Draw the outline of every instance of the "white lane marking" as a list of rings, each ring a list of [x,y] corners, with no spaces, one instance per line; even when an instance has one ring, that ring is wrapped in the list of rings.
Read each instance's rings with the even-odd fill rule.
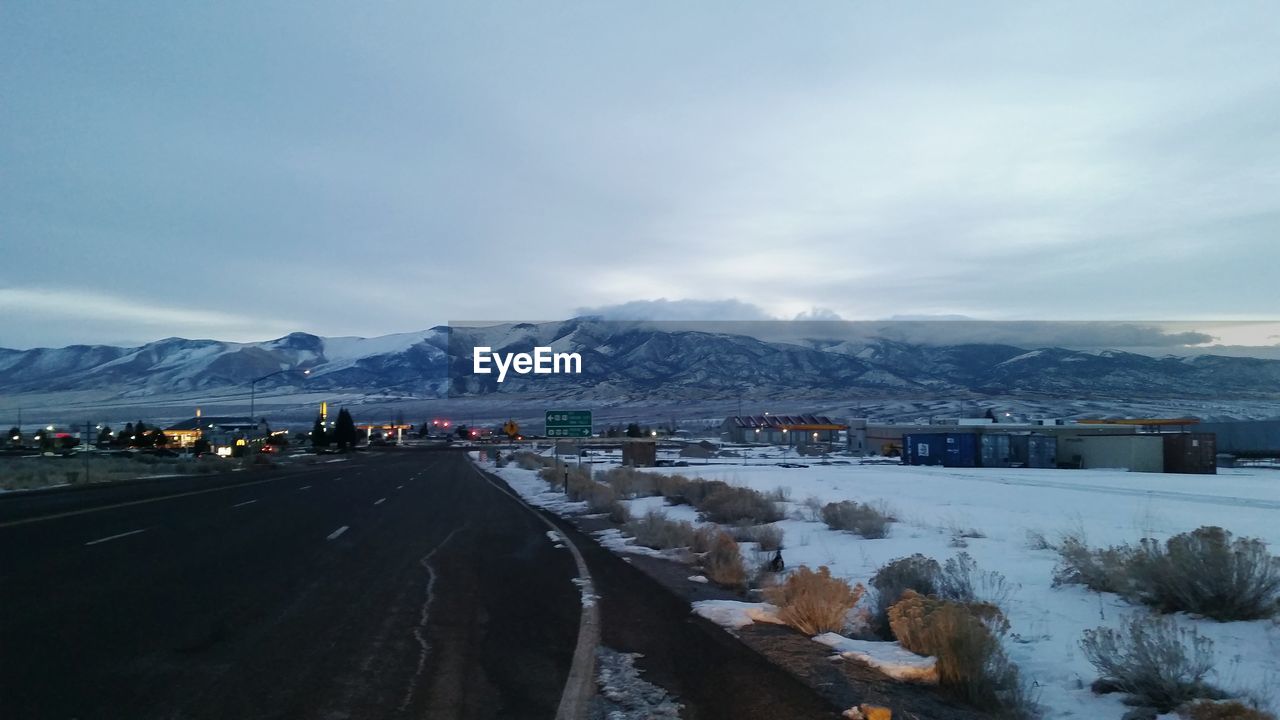
[[[131,531],[118,534],[101,538],[84,543],[85,546],[90,546],[145,532],[151,528],[144,528],[137,530]]]
[[[240,507],[258,502],[257,498],[252,500],[244,501],[245,502],[238,503],[232,506],[234,508]]]
[[[399,490],[403,489],[404,486],[402,485],[398,485],[395,490]]]
[[[340,476],[334,478],[334,481],[341,481],[343,478]]]
[[[444,540],[420,560],[420,564],[424,567],[428,574],[428,581],[426,589],[426,596],[420,612],[420,618],[418,626],[414,628],[413,634],[420,647],[419,657],[416,670],[410,681],[404,698],[399,708],[402,713],[412,702],[419,680],[423,673],[430,650],[430,646],[425,636],[428,618],[428,612],[434,597],[434,587],[437,577],[436,573],[430,562],[434,555],[452,539],[456,533],[468,526],[464,526],[451,531]]]
[[[311,489],[313,487],[310,485],[306,485],[298,488],[299,491]]]
[[[327,539],[331,541],[339,537],[349,529],[349,526],[342,526],[327,536]]]
[[[600,621],[593,581],[584,558],[576,545],[549,519],[540,513],[514,493],[499,485],[487,474],[479,469],[475,463],[468,461],[470,468],[486,482],[499,492],[511,498],[537,518],[551,530],[557,532],[573,556],[579,575],[572,581],[579,587],[582,600],[578,636],[569,672],[556,713],[556,720],[570,720],[586,716],[586,705],[595,687],[595,649],[599,642],[600,632]]]
[[[376,506],[381,504],[385,502],[387,498],[384,497],[374,502],[373,505]]]

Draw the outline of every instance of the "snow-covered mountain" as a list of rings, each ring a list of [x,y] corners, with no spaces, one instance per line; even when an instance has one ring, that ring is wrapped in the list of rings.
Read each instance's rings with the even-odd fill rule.
[[[105,392],[115,397],[137,399],[245,388],[251,380],[281,370],[289,370],[257,383],[259,393],[282,387],[353,393],[393,392],[416,397],[519,395],[584,399],[704,400],[743,397],[987,397],[1280,399],[1280,361],[1205,355],[1191,358],[1157,357],[1114,351],[1084,352],[1060,348],[1024,348],[1000,344],[926,345],[879,339],[852,342],[817,338],[800,343],[768,342],[738,334],[666,328],[659,324],[579,318],[560,322],[511,324],[479,328],[438,327],[420,332],[370,338],[322,337],[298,332],[266,342],[239,343],[171,338],[136,347],[74,346],[58,349],[0,350],[0,393],[11,395],[82,391]],[[509,377],[499,385],[495,376],[471,375],[471,350],[484,345],[501,352],[526,352],[539,345],[582,354],[582,375]]]

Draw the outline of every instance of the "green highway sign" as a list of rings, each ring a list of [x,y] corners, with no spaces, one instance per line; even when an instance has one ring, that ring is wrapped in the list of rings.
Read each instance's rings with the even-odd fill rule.
[[[546,437],[592,437],[592,411],[572,410],[548,410],[545,414]]]
[[[560,437],[592,437],[592,432],[590,427],[566,427],[562,428],[547,428],[546,436],[551,438]]]

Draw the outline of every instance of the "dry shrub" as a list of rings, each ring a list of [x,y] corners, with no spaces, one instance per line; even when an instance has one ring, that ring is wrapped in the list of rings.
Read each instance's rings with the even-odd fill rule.
[[[822,520],[832,529],[851,532],[869,539],[875,539],[887,537],[892,519],[891,515],[884,509],[852,501],[843,501],[826,504],[821,511]]]
[[[652,496],[658,494],[654,476],[640,471],[632,467],[620,467],[611,469],[599,475],[598,479],[610,485],[620,497],[629,499]]]
[[[1058,546],[1059,561],[1054,571],[1053,584],[1057,586],[1068,584],[1081,584],[1096,592],[1114,592],[1123,594],[1128,588],[1130,581],[1129,567],[1132,563],[1133,549],[1126,546],[1115,546],[1105,549],[1091,550],[1079,535],[1070,534],[1063,537]]]
[[[1006,657],[1000,639],[1009,627],[1002,612],[993,605],[981,603],[963,603],[926,597],[913,591],[908,591],[889,609],[889,622],[900,644],[911,652],[936,657],[940,689],[980,709],[1010,717],[1032,716],[1032,706],[1017,669]]]
[[[691,524],[687,522],[670,520],[660,512],[650,511],[644,517],[632,520],[627,527],[628,532],[634,536],[638,544],[655,549],[667,549],[694,546],[695,532]]]
[[[938,577],[938,595],[942,598],[966,603],[983,602],[1002,607],[1017,588],[1008,582],[1004,575],[996,571],[984,571],[979,569],[971,556],[964,551],[945,562]]]
[[[1148,605],[1167,613],[1183,611],[1207,616],[1220,621],[1249,620],[1271,617],[1280,612],[1280,559],[1270,555],[1263,541],[1250,538],[1232,539],[1231,533],[1219,527],[1207,526],[1171,538],[1163,544],[1146,538],[1136,547],[1123,545],[1091,550],[1078,537],[1068,536],[1059,547],[1060,560],[1054,576],[1055,584],[1082,584],[1097,592],[1114,592],[1133,602]]]
[[[1178,710],[1179,717],[1188,720],[1277,720],[1275,715],[1249,706],[1237,700],[1220,701],[1206,700],[1198,700],[1182,706]]]
[[[547,459],[535,453],[524,451],[515,454],[515,460],[519,468],[527,470],[539,470],[547,466]]]
[[[709,579],[723,586],[736,589],[744,588],[747,581],[747,572],[737,543],[729,533],[719,532],[715,536],[708,551],[702,558],[704,573]]]
[[[1144,540],[1134,556],[1132,599],[1165,612],[1185,611],[1203,615],[1222,621],[1250,620],[1274,616],[1280,608],[1280,559],[1269,554],[1266,543],[1252,538],[1232,539],[1232,534],[1220,527],[1208,526],[1170,538],[1163,546],[1153,540]]]
[[[1193,628],[1182,628],[1170,619],[1146,613],[1130,617],[1119,629],[1103,627],[1085,631],[1080,645],[1086,657],[1099,673],[1101,683],[1129,695],[1133,703],[1156,708],[1161,712],[1169,712],[1190,700],[1222,698],[1222,693],[1204,681],[1213,666],[1212,640],[1199,635]]]
[[[656,474],[652,476],[658,494],[676,504],[692,504],[688,497],[691,493],[691,486],[701,483],[679,474],[674,475]]]
[[[731,529],[735,540],[742,542],[752,542],[757,543],[760,551],[775,551],[781,549],[784,533],[782,529],[774,525],[762,525],[740,524]]]
[[[825,632],[839,632],[844,628],[846,615],[858,602],[865,591],[861,583],[852,588],[847,581],[831,576],[828,568],[822,565],[816,573],[804,565],[789,574],[783,584],[766,588],[764,596],[767,601],[779,607],[779,619],[810,637]]]
[[[936,595],[940,586],[941,567],[937,561],[919,554],[893,560],[880,568],[869,581],[876,592],[872,621],[873,628],[878,635],[888,638],[892,636],[888,613],[890,607],[897,603],[906,591],[913,591],[922,595]]]
[[[781,520],[783,516],[776,503],[763,494],[747,488],[732,487],[724,484],[714,488],[700,500],[691,500],[692,504],[699,509],[707,520],[722,524],[736,524],[746,522],[750,524],[758,524],[769,523]]]
[[[704,525],[695,529],[691,545],[691,550],[695,553],[702,554],[710,551],[716,539],[721,532],[717,526],[711,525]]]

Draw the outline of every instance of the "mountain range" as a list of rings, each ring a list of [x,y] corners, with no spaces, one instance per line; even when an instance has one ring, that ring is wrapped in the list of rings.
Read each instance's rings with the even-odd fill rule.
[[[1113,350],[1085,351],[1054,347],[1027,348],[1006,344],[928,345],[881,338],[850,340],[817,337],[779,343],[730,332],[681,329],[660,324],[579,318],[564,321],[473,327],[437,327],[420,332],[369,338],[327,337],[296,332],[270,341],[245,343],[171,338],[133,347],[75,345],[58,349],[0,350],[0,395],[23,395],[85,391],[120,400],[244,391],[252,380],[281,371],[255,384],[258,394],[300,389],[357,394],[391,393],[418,398],[539,396],[587,401],[668,400],[729,400],[736,397],[953,398],[1035,397],[1085,399],[1280,399],[1280,360],[1205,355],[1155,357]],[[471,374],[471,351],[480,345],[502,352],[526,352],[539,345],[582,354],[582,375],[509,376],[505,382]]]

